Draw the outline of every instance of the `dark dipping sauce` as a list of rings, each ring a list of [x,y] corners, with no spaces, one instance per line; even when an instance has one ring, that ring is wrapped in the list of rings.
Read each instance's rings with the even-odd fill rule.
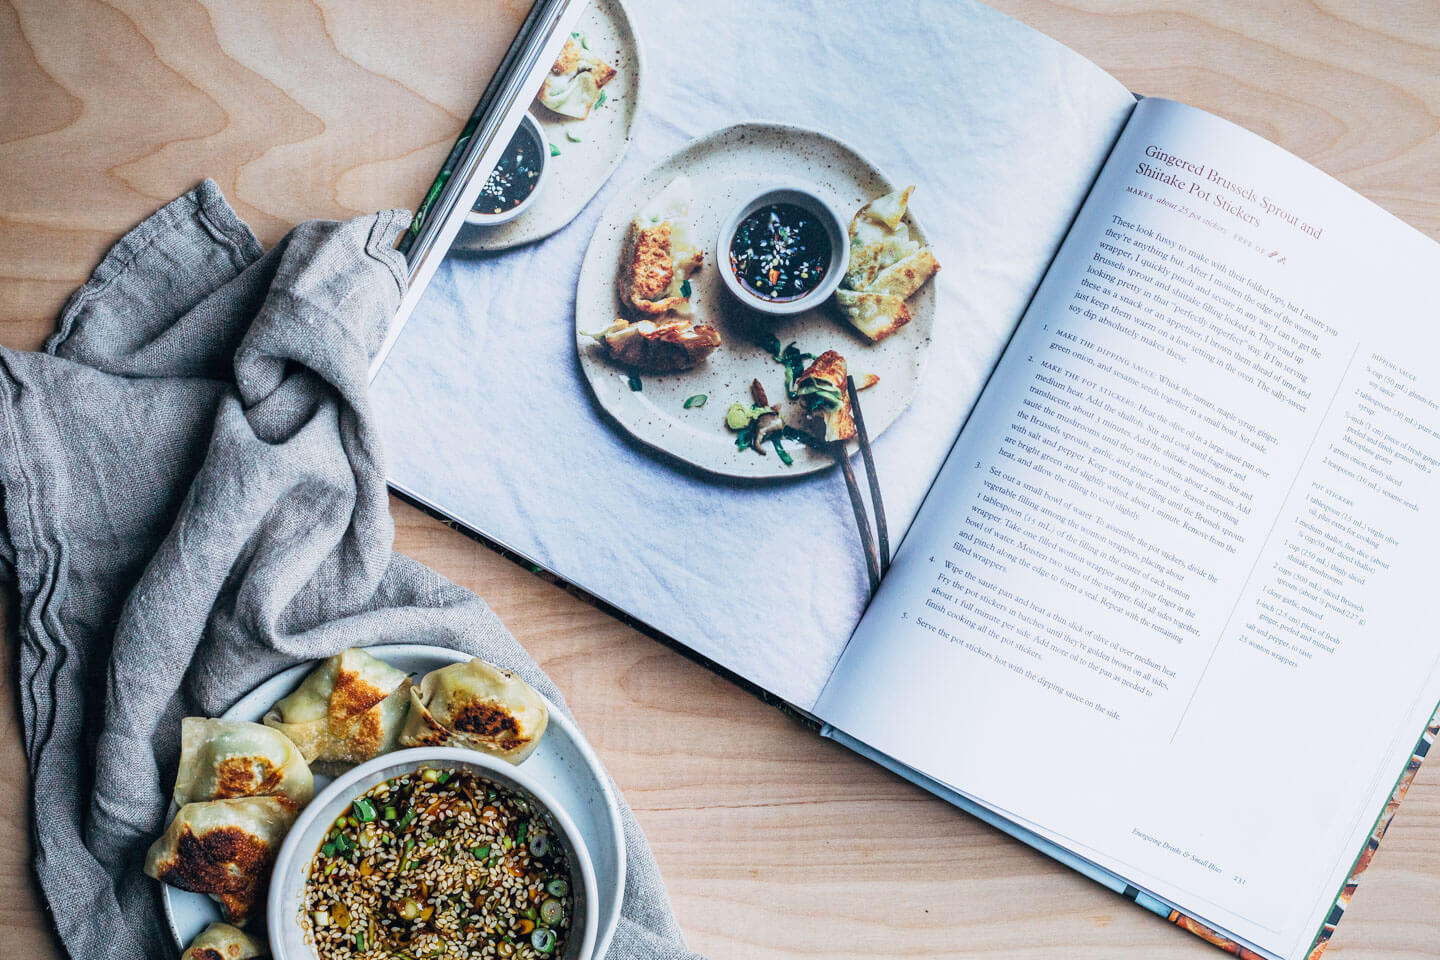
[[[780,202],[758,208],[739,223],[730,245],[729,256],[732,267],[742,286],[762,299],[777,302],[793,301],[808,294],[821,284],[829,269],[832,251],[829,234],[822,223],[809,211],[795,204]]]
[[[477,214],[493,215],[503,213],[519,205],[533,192],[541,171],[543,148],[527,125],[522,125],[517,130],[500,161],[487,179],[472,209]]]

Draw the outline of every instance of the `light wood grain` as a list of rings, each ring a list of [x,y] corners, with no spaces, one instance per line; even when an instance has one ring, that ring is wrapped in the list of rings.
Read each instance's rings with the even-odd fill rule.
[[[717,958],[977,957],[1165,960],[1220,956],[1211,948],[825,741],[704,669],[419,513],[396,502],[397,547],[485,596],[560,685],[650,836],[691,945]],[[446,0],[204,3],[152,0],[20,0],[0,8],[0,343],[32,349],[47,335],[65,298],[124,229],[204,176],[214,177],[267,244],[299,220],[416,204],[522,14],[520,0],[453,3]],[[1002,0],[996,5],[1093,58],[1137,91],[1183,100],[1239,121],[1312,161],[1432,236],[1440,236],[1440,11],[1431,0],[1222,3]],[[1340,928],[1329,957],[1388,960],[1440,955],[1440,765],[1423,770]],[[62,956],[32,881],[27,816],[0,817],[0,956]],[[28,791],[15,696],[13,612],[7,609],[5,672],[0,695],[0,777],[15,811]]]

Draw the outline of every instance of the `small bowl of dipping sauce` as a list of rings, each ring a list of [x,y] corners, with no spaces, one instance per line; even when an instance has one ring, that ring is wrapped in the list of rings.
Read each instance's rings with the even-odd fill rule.
[[[849,261],[849,238],[843,221],[827,201],[803,187],[771,187],[740,204],[722,224],[717,244],[716,260],[725,286],[740,302],[760,312],[778,316],[792,315],[818,306],[836,291]]]
[[[490,174],[466,219],[468,223],[480,226],[491,226],[505,223],[517,218],[534,203],[546,178],[548,150],[541,126],[530,114],[526,113],[497,165]]]

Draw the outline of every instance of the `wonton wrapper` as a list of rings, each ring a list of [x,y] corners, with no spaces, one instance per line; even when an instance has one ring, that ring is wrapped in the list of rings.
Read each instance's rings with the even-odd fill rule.
[[[847,385],[847,365],[845,359],[835,351],[829,350],[819,356],[796,380],[797,387],[810,378],[830,383],[839,390],[841,406],[836,410],[822,409],[811,415],[821,417],[825,426],[824,440],[830,442],[849,439],[855,436],[857,431],[854,423]]]
[[[516,675],[478,659],[433,670],[411,692],[412,706],[400,741],[404,746],[449,745],[477,750],[517,764],[527,758],[538,744],[548,724],[548,710],[542,696]]]
[[[621,302],[639,314],[652,316],[657,322],[692,315],[692,304],[686,292],[686,281],[703,265],[704,253],[691,239],[688,222],[690,182],[684,175],[675,177],[635,218],[629,226],[621,258],[621,271],[618,281]]]
[[[268,948],[260,941],[231,924],[216,922],[209,925],[193,940],[181,955],[180,960],[250,960],[268,955]]]
[[[313,777],[301,752],[282,732],[260,724],[247,722],[187,717],[182,720],[182,741],[180,762],[173,795],[176,804],[182,807],[189,802],[252,796],[280,796],[293,803],[297,809],[309,803],[314,793]]]
[[[310,673],[295,692],[277,702],[263,717],[264,724],[285,734],[298,747],[307,762],[321,769],[339,770],[369,760],[393,749],[408,708],[408,689],[411,684],[407,674],[356,648],[350,648],[324,661]]]
[[[903,221],[914,186],[871,200],[854,215],[849,230],[851,250],[849,263],[836,302],[843,316],[871,341],[878,341],[896,332],[911,319],[905,300],[921,288],[941,267],[932,252],[910,237],[908,227]]]
[[[275,797],[248,797],[186,804],[181,807],[164,834],[149,848],[144,867],[146,874],[162,882],[188,891],[208,894],[219,903],[227,921],[243,925],[263,904],[270,869],[282,840],[295,820],[297,811],[283,799]]]
[[[660,324],[648,319],[634,323],[618,318],[609,328],[594,337],[604,344],[611,359],[625,366],[652,372],[670,372],[688,369],[702,361],[721,344],[720,332],[706,324],[696,324],[686,319],[670,319]]]
[[[600,97],[601,90],[617,73],[615,68],[584,48],[575,38],[567,38],[561,53],[543,82],[539,98],[545,107],[561,115],[577,119],[585,119]]]

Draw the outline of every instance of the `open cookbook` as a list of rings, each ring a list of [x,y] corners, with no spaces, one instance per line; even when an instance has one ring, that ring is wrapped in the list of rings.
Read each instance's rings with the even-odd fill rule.
[[[884,23],[837,15],[817,30],[809,4],[540,0],[419,212],[406,245],[412,284],[374,368],[373,392],[395,491],[574,585],[813,720],[829,735],[1236,955],[1298,960],[1320,954],[1440,724],[1440,647],[1426,628],[1432,544],[1440,540],[1440,333],[1428,319],[1440,247],[1326,175],[1246,130],[1180,103],[1140,98],[1071,50],[977,3],[890,3]],[[874,592],[842,460],[862,471],[856,415],[865,423],[894,558]]]

